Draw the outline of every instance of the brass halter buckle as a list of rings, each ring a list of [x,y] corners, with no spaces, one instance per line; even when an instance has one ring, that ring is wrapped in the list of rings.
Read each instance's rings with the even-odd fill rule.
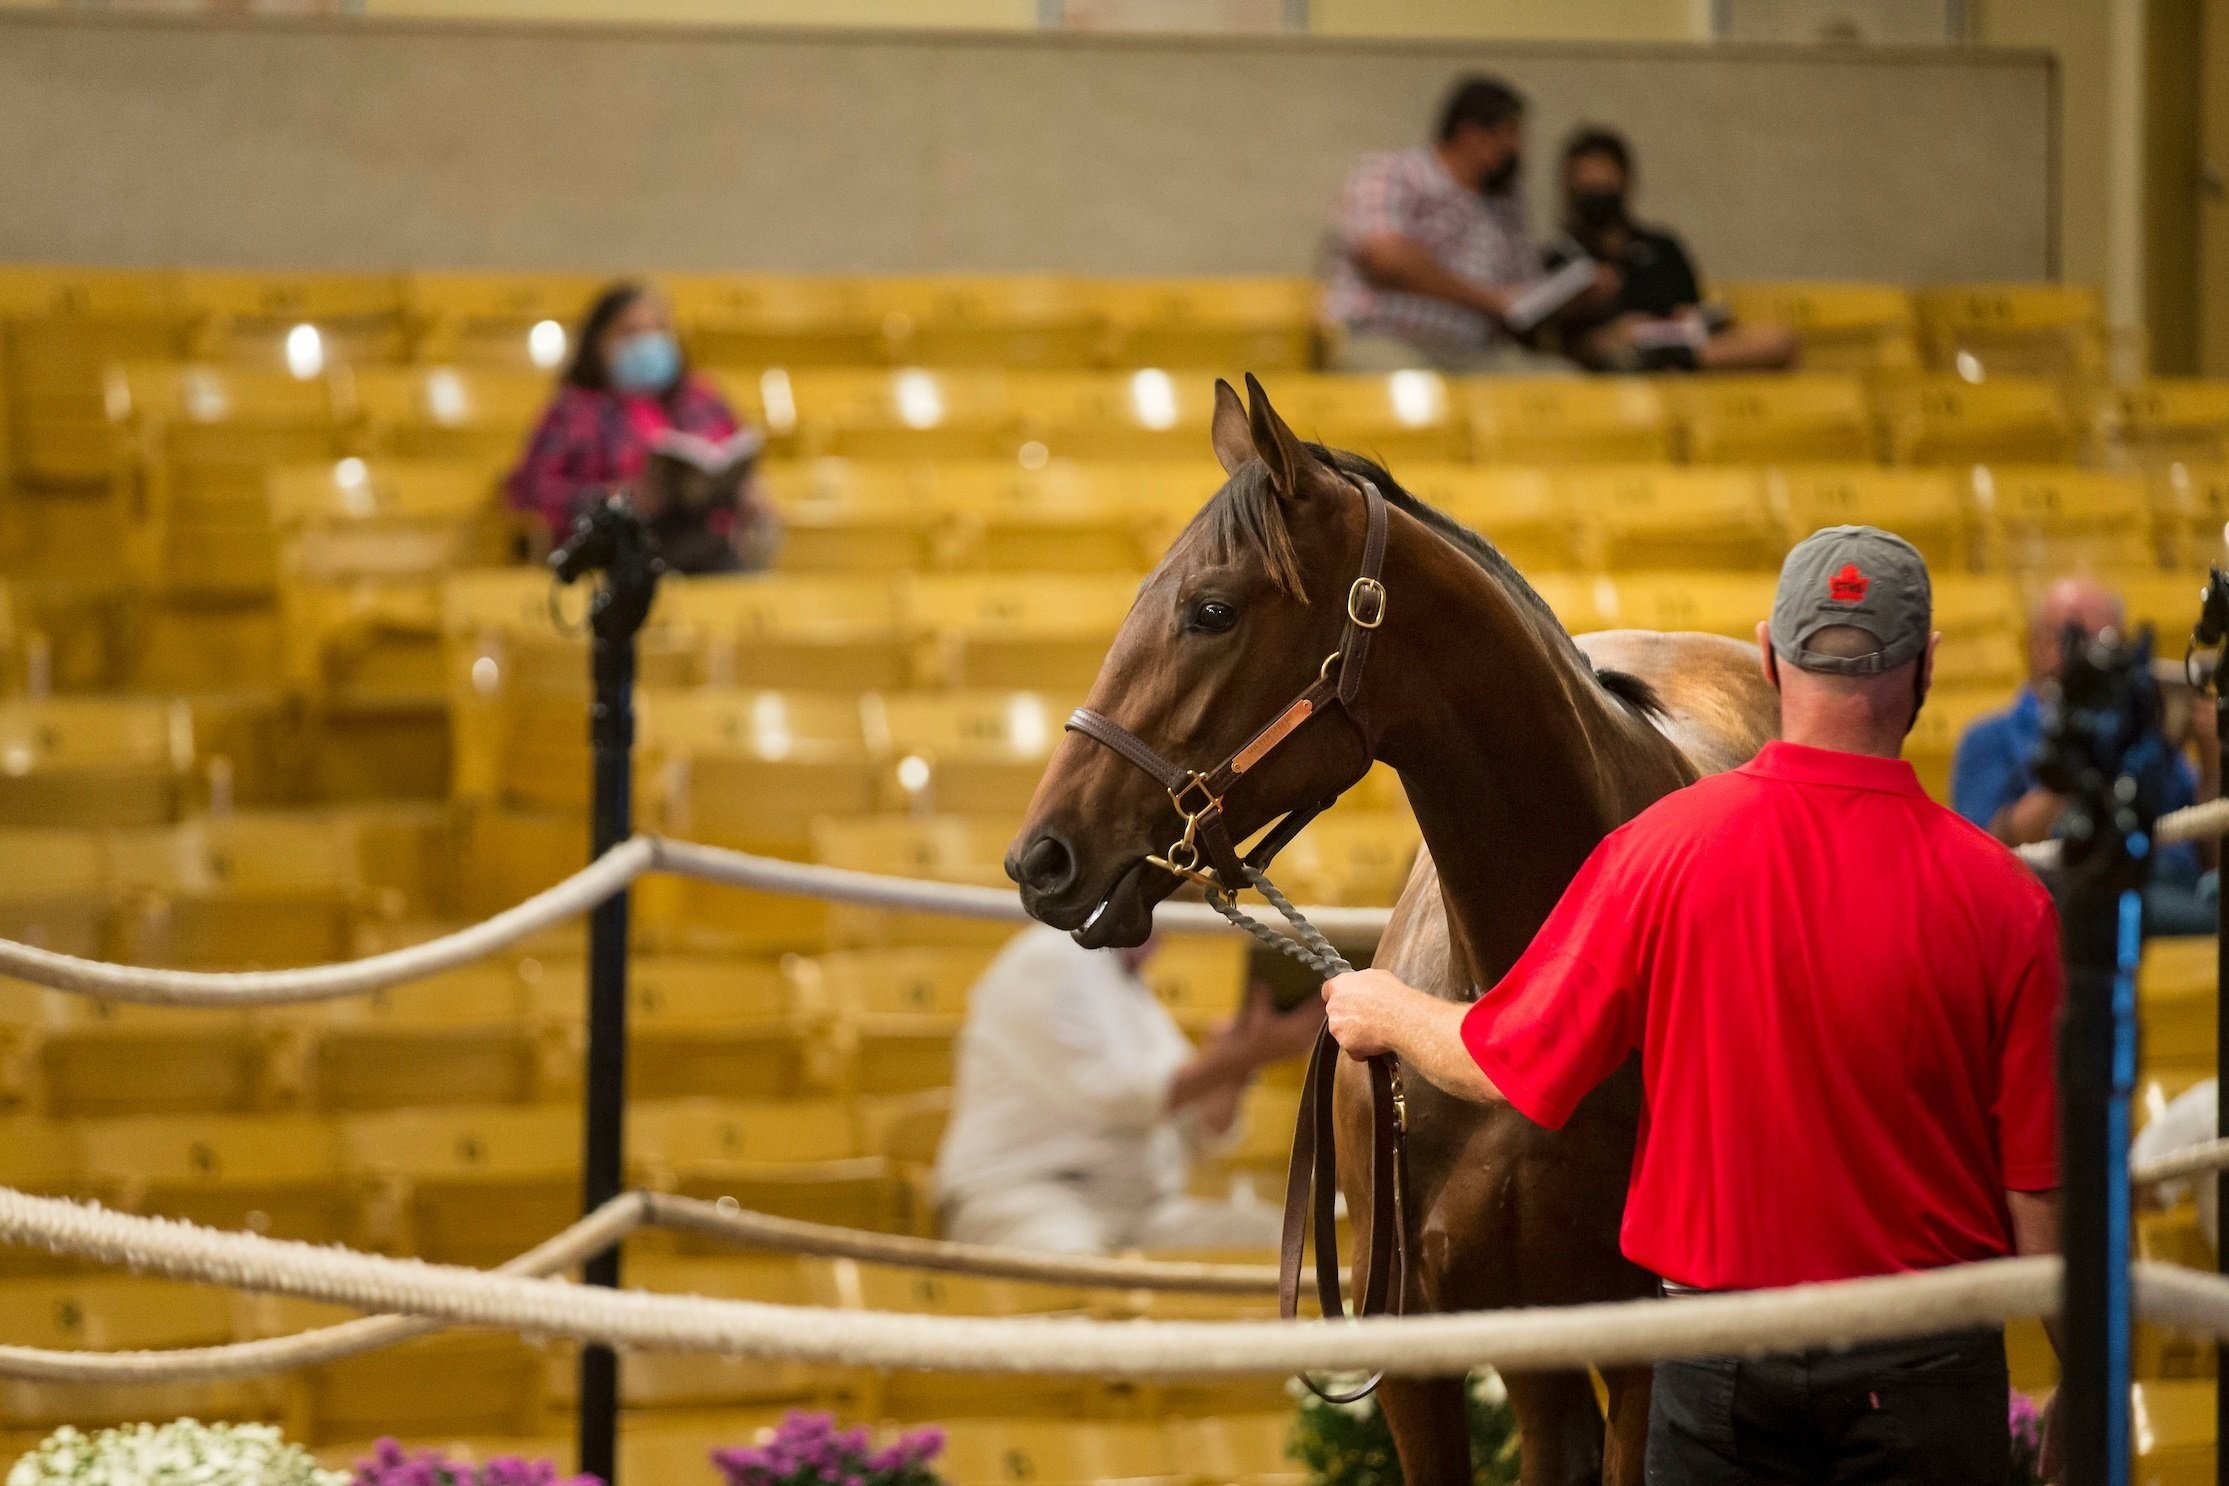
[[[1193,770],[1183,785],[1169,791],[1172,803],[1184,820],[1184,834],[1161,856],[1147,856],[1149,864],[1210,889],[1221,890],[1223,886],[1213,870],[1200,868],[1200,853],[1196,838],[1200,819],[1211,811],[1221,809],[1222,801],[1208,790],[1204,776]],[[1187,803],[1196,791],[1199,802],[1195,806]]]
[[[1362,576],[1356,578],[1350,587],[1346,607],[1348,619],[1360,629],[1375,630],[1383,624],[1386,614],[1387,592],[1382,582],[1372,577]]]

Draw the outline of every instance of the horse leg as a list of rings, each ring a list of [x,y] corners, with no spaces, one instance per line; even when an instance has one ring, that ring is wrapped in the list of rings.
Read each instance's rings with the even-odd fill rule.
[[[1642,1486],[1653,1374],[1653,1368],[1644,1366],[1607,1370],[1604,1375],[1609,1394],[1609,1425],[1606,1437],[1606,1459],[1603,1474],[1605,1486]]]
[[[1395,1440],[1404,1486],[1469,1486],[1473,1479],[1466,1400],[1467,1379],[1459,1378],[1406,1378],[1383,1378],[1375,1394]]]
[[[1521,1486],[1594,1486],[1603,1479],[1603,1421],[1588,1373],[1563,1371],[1504,1375],[1520,1433],[1522,1446]]]

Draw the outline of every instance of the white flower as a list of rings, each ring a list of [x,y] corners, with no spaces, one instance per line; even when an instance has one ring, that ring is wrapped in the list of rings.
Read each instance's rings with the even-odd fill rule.
[[[1490,1406],[1499,1406],[1507,1401],[1508,1393],[1506,1385],[1499,1372],[1490,1367],[1479,1368],[1472,1376],[1471,1389],[1473,1398],[1480,1403]]]
[[[6,1486],[349,1486],[347,1474],[322,1470],[306,1452],[286,1443],[277,1428],[267,1425],[203,1425],[190,1419],[159,1426],[144,1424],[100,1431],[89,1438],[72,1428],[62,1427],[14,1465],[6,1479]]]

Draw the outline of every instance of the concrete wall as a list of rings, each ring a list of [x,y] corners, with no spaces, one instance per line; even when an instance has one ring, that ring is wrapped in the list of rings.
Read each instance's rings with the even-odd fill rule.
[[[1708,271],[1723,277],[2037,278],[2052,271],[2052,68],[2040,54],[1509,43],[642,28],[360,20],[252,23],[93,17],[0,11],[0,259],[296,267],[456,267],[894,272],[1035,270],[1145,274],[1307,271],[1338,183],[1358,152],[1417,141],[1449,79],[1469,67],[1502,71],[1536,99],[1533,192],[1545,195],[1553,142],[1581,118],[1627,128],[1640,148],[1643,207],[1686,231]]]

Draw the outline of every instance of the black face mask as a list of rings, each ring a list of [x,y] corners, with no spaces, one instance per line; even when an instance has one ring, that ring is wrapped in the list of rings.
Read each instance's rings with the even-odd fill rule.
[[[1501,165],[1488,172],[1480,182],[1480,194],[1490,197],[1508,195],[1513,191],[1521,171],[1522,160],[1520,155],[1512,153]]]
[[[1569,198],[1569,208],[1573,224],[1584,231],[1597,232],[1620,225],[1625,221],[1625,204],[1622,192],[1604,190],[1574,191]]]

